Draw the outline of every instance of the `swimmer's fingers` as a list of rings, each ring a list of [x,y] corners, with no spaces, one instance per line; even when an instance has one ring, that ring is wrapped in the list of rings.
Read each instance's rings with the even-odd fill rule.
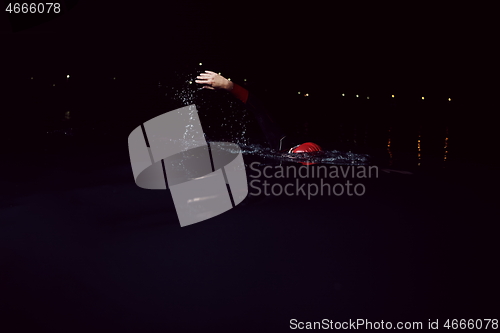
[[[212,71],[207,70],[204,72],[214,75],[218,75],[218,74]],[[202,73],[202,75],[204,74],[207,75],[205,73]]]
[[[212,75],[202,73],[195,78],[200,79],[200,81],[196,81],[194,82],[201,83],[213,83],[215,81],[215,77]]]
[[[201,73],[200,72],[199,76],[196,77],[199,78],[209,78],[215,76],[211,74]]]
[[[212,79],[203,79],[199,80],[195,80],[195,83],[202,84],[212,85],[214,82],[214,80]]]
[[[215,88],[211,86],[207,85],[208,83],[209,82],[199,80],[195,80],[196,83],[201,84],[206,84],[201,87],[205,89],[208,89],[215,90]]]

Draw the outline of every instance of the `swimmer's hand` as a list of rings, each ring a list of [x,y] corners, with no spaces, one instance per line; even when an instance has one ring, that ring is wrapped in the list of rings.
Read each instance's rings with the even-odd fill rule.
[[[214,72],[210,71],[205,71],[205,73],[202,73],[196,78],[199,79],[194,81],[199,84],[204,84],[203,88],[208,89],[216,90],[223,89],[229,91],[233,90],[233,83],[227,79],[220,75]]]

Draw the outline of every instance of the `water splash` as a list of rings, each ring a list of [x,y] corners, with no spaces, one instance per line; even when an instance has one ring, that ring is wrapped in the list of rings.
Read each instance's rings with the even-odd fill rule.
[[[285,162],[310,163],[340,165],[367,165],[371,163],[370,155],[366,154],[354,153],[350,151],[328,150],[312,153],[289,153],[274,150],[259,144],[240,145],[241,151],[244,156],[255,157],[276,163]],[[227,149],[228,152],[235,154],[238,152],[231,150],[234,148],[226,148],[222,145],[218,145],[223,149]]]
[[[175,72],[176,79],[174,84],[167,87],[166,97],[176,108],[195,104],[198,112],[207,140],[218,141],[229,141],[234,143],[247,145],[251,142],[255,142],[255,131],[249,130],[252,127],[258,126],[250,115],[243,104],[228,92],[221,90],[216,91],[202,88],[202,85],[195,83],[196,78],[201,72],[198,68],[190,70]]]

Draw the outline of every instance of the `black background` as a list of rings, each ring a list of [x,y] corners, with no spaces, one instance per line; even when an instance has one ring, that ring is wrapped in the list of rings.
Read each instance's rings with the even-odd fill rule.
[[[1,304],[3,331],[74,332],[289,331],[289,319],[308,321],[367,318],[375,321],[430,320],[493,318],[498,312],[496,208],[497,191],[495,102],[493,55],[495,23],[489,17],[490,8],[469,6],[424,6],[415,2],[398,5],[286,3],[279,4],[192,2],[166,4],[109,2],[96,4],[64,1],[65,14],[44,22],[1,14],[2,161]],[[135,126],[165,111],[148,107],[144,101],[157,81],[168,82],[173,72],[197,67],[198,62],[239,82],[245,77],[277,107],[272,111],[283,120],[308,114],[295,100],[287,101],[287,95],[310,90],[315,106],[336,105],[341,92],[368,94],[381,101],[392,93],[406,98],[442,101],[451,96],[459,107],[427,109],[423,124],[442,121],[444,109],[462,146],[455,148],[456,167],[449,169],[422,169],[411,176],[384,173],[366,186],[371,191],[361,198],[269,198],[239,206],[221,216],[181,229],[169,193],[139,189],[133,181],[125,138]],[[44,121],[61,117],[68,106],[93,126],[107,129],[75,145],[39,140]],[[334,122],[340,116],[317,107],[312,119],[319,123]],[[391,115],[410,124],[415,116],[404,108]],[[74,84],[70,93],[50,91],[52,85]],[[372,109],[371,119],[388,116],[382,107]],[[111,87],[109,81],[116,76],[118,85]],[[32,76],[39,81],[27,83]]]

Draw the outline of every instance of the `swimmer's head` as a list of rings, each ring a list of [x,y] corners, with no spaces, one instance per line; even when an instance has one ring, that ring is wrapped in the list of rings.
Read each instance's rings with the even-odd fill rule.
[[[289,153],[294,153],[301,154],[299,153],[313,154],[318,153],[322,151],[322,148],[318,145],[314,143],[310,142],[307,142],[300,145],[290,148]],[[307,162],[301,161],[303,162],[298,162],[304,165],[310,165],[317,164],[312,162]]]
[[[313,153],[322,151],[322,148],[318,145],[314,143],[310,142],[307,142],[300,145],[290,148],[289,153]]]

